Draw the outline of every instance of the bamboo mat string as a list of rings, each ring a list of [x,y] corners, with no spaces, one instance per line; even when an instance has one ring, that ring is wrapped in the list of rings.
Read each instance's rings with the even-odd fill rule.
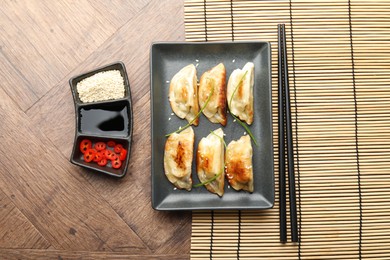
[[[233,5],[233,0],[230,0],[230,5],[231,21],[231,27],[232,37],[232,41],[234,41],[234,20]]]
[[[237,234],[238,232],[237,251],[237,259],[240,259],[240,249],[241,233],[241,210],[239,210],[238,213],[238,229]]]
[[[210,240],[210,256],[209,254],[210,260],[214,259],[213,258],[213,246],[214,238],[213,240],[214,234],[214,211],[211,211],[211,223]]]
[[[206,0],[204,0],[203,3],[204,20],[205,39],[206,43],[208,41],[207,24],[207,7]]]
[[[297,94],[296,87],[295,64],[294,40],[293,20],[292,5],[292,0],[289,0],[289,15],[291,42],[291,48],[292,60],[291,58],[292,66],[293,84],[294,96],[295,118],[295,148],[295,157],[296,161],[295,165],[297,174],[297,184],[296,182],[297,189],[298,211],[298,259],[301,260],[301,228],[302,224],[301,201],[301,192],[300,185],[301,187],[300,179],[299,148],[298,131],[299,119],[298,115]]]
[[[236,249],[237,254],[236,255],[238,260],[240,259],[240,254],[241,236],[241,218],[242,214],[241,210],[238,210],[238,229],[237,234],[238,232],[237,245],[237,251]],[[233,0],[230,0],[230,8],[231,26],[231,40],[234,41],[234,19],[233,4]]]
[[[213,252],[214,234],[214,211],[211,211],[211,223],[210,240],[209,259],[212,260],[213,258]],[[205,40],[206,42],[208,41],[208,37],[207,20],[207,5],[206,0],[204,0],[203,3],[204,20],[205,36]]]
[[[211,260],[213,259],[213,251],[214,233],[214,211],[211,211],[211,224],[210,239],[209,258]],[[209,41],[208,40],[207,21],[207,5],[206,0],[204,0],[203,3],[204,21],[205,38],[205,42]]]
[[[348,0],[348,12],[349,32],[351,56],[352,81],[353,87],[353,91],[355,123],[355,143],[357,174],[357,180],[359,200],[359,246],[358,251],[359,259],[362,259],[362,228],[363,224],[362,205],[361,180],[360,163],[359,151],[358,124],[358,107],[356,93],[355,67],[354,51],[353,40],[352,21],[351,8],[351,2],[352,1]]]

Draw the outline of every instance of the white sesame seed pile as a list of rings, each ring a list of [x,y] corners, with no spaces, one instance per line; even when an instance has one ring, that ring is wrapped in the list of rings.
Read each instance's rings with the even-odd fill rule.
[[[77,84],[77,90],[79,97],[82,102],[94,102],[99,101],[117,99],[125,97],[125,91],[124,80],[121,75],[119,70],[110,70],[108,71],[100,72],[93,75],[89,77],[84,79]]]

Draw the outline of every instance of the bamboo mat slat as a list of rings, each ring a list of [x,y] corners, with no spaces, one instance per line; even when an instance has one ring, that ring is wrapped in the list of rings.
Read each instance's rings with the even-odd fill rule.
[[[185,0],[185,20],[186,40],[194,42],[263,40],[270,41],[272,46],[272,85],[275,180],[275,206],[272,210],[224,211],[193,211],[191,259],[390,259],[390,30],[390,1],[358,0],[301,0],[297,1],[215,0]],[[279,243],[279,227],[277,131],[277,26],[280,22],[286,25],[294,138],[295,172],[300,243]]]

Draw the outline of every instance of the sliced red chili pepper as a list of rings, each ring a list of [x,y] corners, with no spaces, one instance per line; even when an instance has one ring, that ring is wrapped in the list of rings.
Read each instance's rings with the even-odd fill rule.
[[[84,161],[86,162],[90,162],[95,158],[95,154],[98,152],[94,149],[88,149],[84,154]]]
[[[119,169],[121,167],[122,163],[119,159],[119,158],[116,159],[111,161],[112,165],[112,168],[117,169]]]
[[[109,157],[110,158],[106,158],[113,161],[114,160],[119,160],[119,159],[118,155],[112,152]]]
[[[87,150],[92,148],[92,142],[88,139],[83,139],[80,143],[80,151],[84,154]]]
[[[110,157],[113,152],[112,151],[107,149],[108,150],[105,150],[104,154],[106,159],[110,159]]]
[[[114,152],[119,154],[123,148],[124,147],[120,144],[116,144],[114,148]]]
[[[106,155],[105,154],[107,150],[105,149],[100,151],[99,150],[100,154],[101,152],[102,158],[106,158]]]
[[[99,166],[105,166],[107,163],[108,162],[106,158],[102,158],[101,160],[97,162]]]
[[[94,146],[94,148],[98,151],[104,150],[106,148],[106,144],[103,142],[97,142]]]
[[[119,155],[119,159],[122,161],[124,161],[126,158],[127,154],[127,150],[126,149],[122,149]]]
[[[107,142],[108,147],[114,147],[116,145],[115,141],[111,140]]]
[[[97,151],[95,155],[93,160],[94,162],[98,162],[102,159],[106,157],[102,154],[102,153],[101,151]]]

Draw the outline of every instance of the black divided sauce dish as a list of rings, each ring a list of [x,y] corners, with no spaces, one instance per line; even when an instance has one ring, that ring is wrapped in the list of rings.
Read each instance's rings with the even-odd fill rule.
[[[126,174],[130,159],[133,123],[131,95],[129,83],[125,66],[122,62],[117,62],[77,76],[70,79],[69,82],[74,101],[75,111],[75,135],[74,144],[70,160],[74,164],[92,170],[116,177],[122,177]],[[77,91],[77,84],[81,81],[98,73],[112,70],[118,70],[124,80],[125,92],[123,98],[92,102],[82,102]],[[80,143],[85,139],[92,141],[92,146],[96,143],[113,141],[117,144],[121,144],[127,151],[126,157],[122,162],[121,167],[117,169],[113,168],[109,159],[106,166],[100,166],[95,162],[86,162],[83,154],[80,149]]]

